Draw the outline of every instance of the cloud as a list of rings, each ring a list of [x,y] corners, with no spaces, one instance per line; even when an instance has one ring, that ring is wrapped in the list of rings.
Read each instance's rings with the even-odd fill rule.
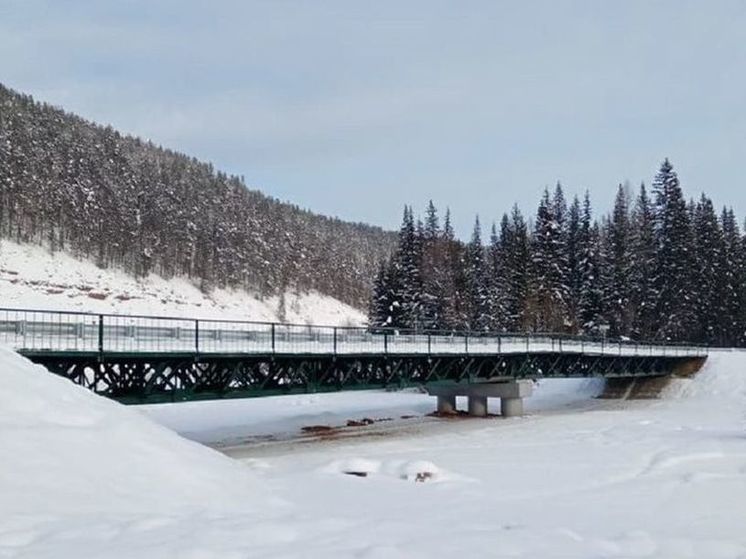
[[[660,158],[672,156],[686,184],[712,192],[718,203],[732,203],[746,213],[746,194],[732,188],[740,180],[736,170],[746,151],[743,141],[746,119],[740,108],[746,87],[746,4],[726,1],[710,6],[687,2],[628,2],[615,4],[591,2],[461,3],[416,1],[404,3],[184,1],[60,2],[30,0],[4,2],[0,8],[0,74],[5,83],[92,119],[212,161],[220,168],[245,175],[250,183],[318,210],[395,226],[403,202],[423,205],[430,196],[453,208],[459,228],[466,233],[477,210],[489,221],[517,201],[530,212],[542,187],[561,179],[577,193],[589,187],[603,206],[619,181],[650,179]]]

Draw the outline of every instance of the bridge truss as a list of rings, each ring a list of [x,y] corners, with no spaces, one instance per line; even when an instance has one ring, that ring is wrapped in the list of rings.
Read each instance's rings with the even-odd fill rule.
[[[526,379],[581,377],[651,377],[671,374],[707,357],[706,348],[688,345],[618,341],[544,334],[525,335],[464,332],[407,332],[348,327],[331,327],[251,322],[96,314],[0,308],[0,344],[8,345],[47,369],[97,393],[125,403],[146,403],[223,398],[241,398],[297,393],[492,382]]]

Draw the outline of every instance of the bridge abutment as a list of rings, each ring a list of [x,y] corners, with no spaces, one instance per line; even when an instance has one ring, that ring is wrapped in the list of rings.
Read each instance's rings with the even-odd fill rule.
[[[445,385],[433,385],[425,387],[430,395],[437,397],[437,413],[446,415],[456,413],[456,396],[466,396],[468,400],[468,412],[470,416],[479,417],[484,417],[488,415],[488,398],[501,398],[501,416],[506,417],[523,416],[523,399],[530,396],[533,390],[533,382],[528,380],[512,381],[483,382],[475,383],[456,383]]]

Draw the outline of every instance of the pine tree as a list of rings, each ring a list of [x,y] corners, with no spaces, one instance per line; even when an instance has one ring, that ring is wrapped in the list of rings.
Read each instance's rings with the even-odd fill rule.
[[[724,208],[720,219],[723,235],[723,259],[718,298],[720,302],[718,307],[720,316],[717,340],[721,345],[743,345],[746,325],[744,308],[746,304],[746,297],[744,293],[746,282],[746,264],[744,256],[744,246],[736,219],[732,209]]]
[[[595,334],[600,333],[600,328],[605,325],[603,317],[604,312],[603,303],[603,288],[601,280],[600,267],[602,258],[600,233],[598,225],[592,221],[592,210],[589,195],[586,193],[583,205],[578,243],[580,284],[580,295],[578,305],[578,311],[582,333]]]
[[[496,224],[493,222],[491,230],[490,242],[488,250],[487,281],[490,320],[489,325],[490,331],[504,331],[506,326],[506,313],[504,292],[507,288],[506,268],[504,250],[500,242],[500,237],[497,230]],[[503,221],[507,222],[507,216],[503,216]]]
[[[564,226],[564,196],[558,183],[553,200],[550,200],[548,189],[546,190],[538,208],[533,239],[532,263],[533,299],[532,309],[535,330],[563,332],[568,326],[568,310],[567,306],[568,296],[567,273],[568,265]]]
[[[656,242],[654,209],[643,182],[640,187],[631,219],[632,229],[630,240],[631,251],[629,289],[631,311],[633,316],[631,333],[637,339],[645,340],[652,339],[657,331],[659,318],[656,313],[657,300],[658,296],[655,283],[655,276],[657,265],[657,246]]]
[[[579,306],[582,284],[580,240],[581,240],[581,207],[579,199],[575,196],[571,205],[568,216],[567,235],[568,275],[568,314],[570,325],[570,332],[577,333],[580,329]]]
[[[693,286],[696,291],[694,299],[697,322],[697,329],[690,332],[689,340],[708,343],[714,343],[724,334],[720,330],[720,325],[722,318],[719,311],[720,299],[724,294],[724,285],[722,281],[724,274],[725,252],[723,233],[711,200],[703,194],[695,208],[693,225],[695,274],[697,279]]]
[[[694,261],[690,217],[677,176],[667,158],[661,166],[653,184],[656,195],[656,219],[657,255],[656,286],[658,293],[657,313],[661,320],[658,335],[661,339],[674,340],[685,340],[693,328],[696,322],[692,290]]]
[[[443,232],[443,236],[446,241],[451,241],[455,240],[455,236],[451,221],[450,209],[446,207],[446,212],[444,222]]]
[[[464,318],[462,311],[463,303],[463,271],[461,263],[462,244],[455,239],[455,234],[451,224],[450,209],[447,207],[440,241],[442,254],[441,259],[442,265],[439,280],[440,286],[441,318],[439,322],[439,329],[445,330],[465,329]]]
[[[424,232],[424,237],[425,241],[432,242],[439,238],[440,234],[440,225],[437,210],[432,200],[430,200],[427,207],[426,214]]]
[[[399,234],[399,245],[395,256],[394,275],[398,278],[399,296],[398,304],[401,308],[400,319],[391,325],[398,328],[413,329],[423,329],[421,318],[422,306],[422,280],[420,271],[421,261],[421,246],[415,223],[412,207],[405,207],[402,223]]]
[[[382,260],[373,283],[371,298],[368,313],[368,321],[370,326],[374,329],[378,327],[383,327],[388,325],[390,318],[390,309],[393,302],[389,297],[390,293],[390,277],[389,275],[390,263]]]
[[[630,236],[630,229],[627,196],[624,187],[620,184],[617,191],[612,217],[608,221],[605,235],[606,249],[604,292],[604,305],[606,312],[606,318],[610,328],[609,332],[613,336],[626,336],[630,333],[632,318],[630,314],[630,282],[631,262],[629,242]]]
[[[445,291],[447,282],[444,276],[447,265],[446,258],[445,244],[442,238],[437,210],[431,200],[427,206],[424,232],[422,242],[422,269],[421,273],[423,286],[421,319],[423,328],[429,330],[444,329],[444,306],[447,296]]]
[[[528,312],[528,302],[531,260],[528,227],[517,205],[514,205],[509,218],[506,213],[501,221],[500,236],[500,244],[502,255],[502,265],[501,280],[504,284],[501,289],[502,293],[501,297],[505,315],[502,320],[504,329],[511,332],[520,332],[528,330],[530,326],[530,316]]]
[[[478,331],[485,331],[489,329],[491,323],[489,297],[483,245],[481,239],[481,228],[478,216],[475,223],[471,239],[464,254],[464,273],[466,296],[466,319],[469,330]]]

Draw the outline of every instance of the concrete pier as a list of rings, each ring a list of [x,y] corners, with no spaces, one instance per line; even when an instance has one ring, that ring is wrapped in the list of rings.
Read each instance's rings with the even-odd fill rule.
[[[437,410],[438,414],[446,415],[451,414],[457,414],[456,401],[456,395],[443,395],[441,396],[437,396]]]
[[[486,417],[488,413],[488,404],[486,396],[472,395],[468,395],[468,412],[470,416],[479,417]]]
[[[518,380],[516,381],[501,381],[470,383],[457,383],[426,386],[429,394],[437,397],[437,406],[438,412],[443,414],[456,413],[456,396],[466,396],[468,400],[468,414],[477,417],[485,417],[488,413],[488,398],[501,398],[501,416],[506,417],[523,416],[523,399],[530,396],[533,390],[533,382],[528,380]]]
[[[501,398],[501,415],[504,417],[514,417],[523,415],[523,398],[507,398],[503,397],[505,398]]]

